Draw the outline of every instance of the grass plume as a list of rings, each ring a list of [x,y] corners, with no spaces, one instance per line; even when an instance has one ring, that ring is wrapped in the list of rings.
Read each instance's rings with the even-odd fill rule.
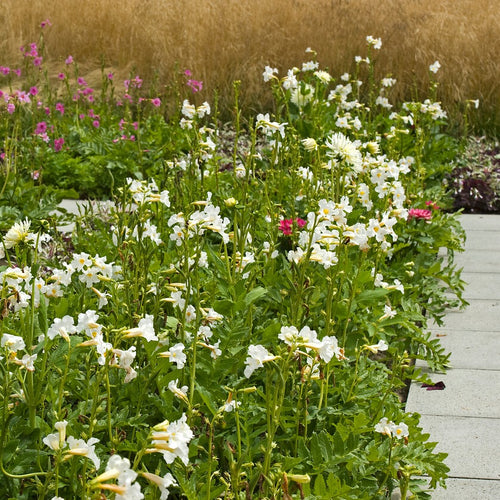
[[[176,67],[191,69],[196,78],[204,81],[207,91],[218,90],[223,110],[231,106],[232,81],[242,80],[242,102],[248,109],[270,105],[268,91],[262,84],[261,74],[265,64],[278,67],[281,74],[306,60],[305,48],[311,47],[317,52],[320,64],[336,75],[353,68],[353,58],[366,52],[365,35],[381,36],[383,43],[382,52],[377,54],[377,76],[382,77],[390,74],[399,80],[394,95],[400,99],[425,98],[429,85],[428,65],[438,59],[443,67],[437,76],[440,83],[438,97],[458,123],[463,115],[466,100],[478,98],[482,104],[475,119],[475,126],[495,134],[500,128],[500,62],[497,52],[500,42],[500,5],[493,0],[385,0],[374,5],[373,0],[283,0],[242,2],[235,0],[182,0],[125,0],[119,3],[100,0],[46,0],[42,3],[23,0],[4,0],[0,14],[1,25],[8,27],[0,44],[0,64],[14,64],[19,61],[21,45],[38,40],[41,20],[49,18],[53,26],[43,32],[49,61],[61,62],[71,53],[85,71],[96,70],[103,55],[107,63],[127,74],[132,70],[144,77],[157,73],[162,84],[171,81]]]

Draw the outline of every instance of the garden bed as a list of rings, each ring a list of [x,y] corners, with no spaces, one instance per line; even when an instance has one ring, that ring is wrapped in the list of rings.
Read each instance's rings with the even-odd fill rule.
[[[428,499],[426,473],[432,488],[445,482],[447,468],[420,426],[418,414],[406,414],[398,396],[408,379],[426,379],[413,365],[414,359],[425,359],[432,369],[445,369],[449,357],[426,329],[429,318],[439,322],[449,304],[462,305],[463,282],[453,263],[453,252],[462,250],[464,235],[456,216],[450,213],[443,181],[459,148],[456,141],[442,132],[447,115],[433,96],[438,86],[433,80],[428,100],[393,106],[389,101],[393,78],[374,81],[370,54],[380,49],[380,40],[368,36],[366,56],[356,61],[356,74],[334,77],[320,67],[312,50],[303,65],[282,75],[266,66],[262,77],[275,101],[275,112],[242,118],[238,100],[239,84],[234,83],[234,123],[223,128],[212,103],[198,101],[196,91],[169,115],[161,96],[143,94],[141,78],[130,79],[119,92],[110,80],[99,98],[72,68],[70,60],[61,75],[62,94],[32,86],[29,93],[10,92],[0,116],[6,137],[2,155],[2,297],[1,346],[3,350],[0,453],[3,495],[19,498],[167,498],[322,498],[363,499],[389,498],[395,488]],[[62,217],[53,211],[67,192],[110,200]],[[436,61],[430,67],[430,77],[440,68]],[[361,76],[366,75],[366,92],[361,92]],[[57,230],[69,222],[67,234]]]

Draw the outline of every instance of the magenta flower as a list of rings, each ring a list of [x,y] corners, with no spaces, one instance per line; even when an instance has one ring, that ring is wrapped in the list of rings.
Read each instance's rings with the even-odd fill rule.
[[[49,107],[45,107],[44,110],[45,114],[48,116],[49,116],[51,112]]]
[[[83,77],[78,77],[77,81],[78,85],[82,86],[86,86],[88,85],[86,81]]]
[[[74,61],[72,56],[70,55],[66,58],[65,63],[67,65],[69,65],[73,63],[73,61]]]
[[[54,151],[57,152],[61,151],[62,148],[64,144],[64,138],[59,138],[54,140]]]
[[[114,76],[112,72],[109,72],[107,76],[109,80],[113,80],[113,78]]]
[[[8,103],[7,106],[7,112],[12,115],[15,110],[15,105],[12,103]]]
[[[192,76],[192,72],[188,69],[187,68],[184,72],[185,76],[189,77],[188,78]]]
[[[154,105],[152,106],[159,107],[161,105],[161,101],[160,98],[155,98],[151,100],[151,103]]]
[[[92,123],[92,124],[95,128],[99,128],[100,124],[99,120],[94,120]]]
[[[61,80],[65,80],[66,76],[64,73],[59,73],[58,75],[58,79]]]
[[[38,56],[34,58],[33,62],[34,66],[39,67],[42,63],[43,58]]]
[[[426,206],[430,206],[432,210],[439,210],[440,208],[437,204],[436,202],[430,200],[425,202]]]
[[[41,22],[40,26],[42,29],[46,27],[47,26],[52,26],[52,25],[49,19],[45,19],[47,20]]]
[[[195,93],[201,91],[203,88],[203,83],[204,82],[200,81],[190,79],[187,81],[187,85],[192,89],[193,93]]]
[[[0,66],[0,73],[2,73],[4,75],[8,75],[10,73],[10,69],[11,68],[7,67]]]
[[[35,86],[34,86],[30,88],[29,93],[33,96],[37,95],[39,92],[38,88]]]
[[[37,123],[35,130],[35,134],[39,135],[44,134],[47,130],[47,123],[44,121]]]
[[[414,219],[431,220],[432,216],[432,212],[430,210],[422,209],[410,209],[408,213],[408,220]]]
[[[19,78],[21,75],[21,69],[17,68],[19,69],[14,69],[12,70]]]
[[[284,219],[280,221],[279,225],[279,229],[285,236],[289,236],[293,234],[293,229],[294,223],[300,228],[304,227],[306,225],[306,221],[302,219],[298,218],[296,219]]]
[[[64,115],[65,109],[63,103],[59,102],[57,102],[55,106],[55,109],[60,112],[61,115]]]

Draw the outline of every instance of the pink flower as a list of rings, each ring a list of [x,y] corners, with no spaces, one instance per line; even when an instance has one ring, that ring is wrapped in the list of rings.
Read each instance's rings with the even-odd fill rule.
[[[31,175],[32,179],[34,180],[38,180],[40,175],[40,171],[38,170],[34,170]]]
[[[0,66],[0,73],[2,73],[4,75],[8,75],[10,73],[10,69],[11,68],[7,67]]]
[[[42,63],[43,58],[41,57],[35,57],[33,61],[34,66],[39,67]]]
[[[296,221],[297,226],[300,228],[304,227],[307,223],[306,221],[300,218],[297,218]]]
[[[187,68],[184,72],[185,76],[190,77],[192,76],[192,74],[190,70],[188,69]]]
[[[95,128],[99,128],[100,124],[99,120],[94,120],[92,123],[92,124]]]
[[[44,111],[47,116],[50,115],[50,111],[51,112],[49,107],[45,107],[44,110]]]
[[[55,106],[56,111],[59,111],[61,115],[64,115],[65,109],[63,103],[59,102],[57,102]]]
[[[33,96],[37,95],[39,92],[37,87],[35,86],[34,86],[30,88],[29,93]]]
[[[83,114],[79,114],[79,119],[82,120],[86,117],[86,115],[82,113]]]
[[[65,80],[66,76],[64,73],[59,73],[58,75],[58,79],[62,81],[63,80]]]
[[[7,106],[7,110],[9,114],[13,114],[13,113],[15,110],[15,105],[12,103],[8,103]]]
[[[83,77],[78,77],[77,81],[78,85],[82,86],[86,86],[88,85],[86,81]]]
[[[431,220],[432,216],[432,212],[430,210],[422,209],[410,209],[408,213],[408,220],[415,219]]]
[[[161,101],[160,98],[155,98],[151,100],[151,103],[154,105],[152,106],[159,107],[161,105]]]
[[[107,76],[109,80],[113,80],[113,78],[114,76],[112,72],[109,72]]]
[[[62,148],[64,144],[64,138],[59,138],[54,140],[54,151],[58,152],[61,151]]]
[[[52,26],[52,25],[49,19],[45,19],[47,20],[41,22],[40,26],[42,29],[46,27],[47,26]]]
[[[12,70],[19,78],[21,75],[21,69],[17,68],[19,69],[14,69]]]
[[[73,61],[74,61],[72,56],[70,55],[66,58],[65,63],[67,65],[69,65],[73,63]]]

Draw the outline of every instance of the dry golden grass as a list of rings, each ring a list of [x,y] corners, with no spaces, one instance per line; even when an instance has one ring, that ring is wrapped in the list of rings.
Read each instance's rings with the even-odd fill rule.
[[[224,106],[229,104],[233,80],[241,79],[243,103],[248,106],[267,105],[268,91],[262,84],[261,74],[265,64],[276,66],[284,73],[289,67],[298,66],[307,59],[306,46],[318,51],[318,60],[334,74],[352,69],[354,56],[366,54],[366,34],[383,39],[382,51],[377,54],[377,76],[393,75],[399,82],[396,92],[400,98],[410,98],[416,90],[423,99],[429,86],[428,66],[436,60],[441,62],[439,99],[456,114],[460,103],[467,99],[481,99],[481,122],[491,130],[500,125],[500,2],[493,0],[307,0],[126,0],[117,3],[103,0],[3,0],[0,16],[5,35],[0,43],[0,64],[13,64],[19,60],[19,46],[38,39],[40,22],[49,17],[53,26],[43,31],[50,60],[61,61],[71,53],[84,69],[91,70],[99,66],[100,55],[105,55],[107,63],[123,70],[126,75],[132,69],[145,78],[157,70],[163,84],[171,80],[174,67],[191,69],[195,78],[203,80],[209,89],[218,89]]]

